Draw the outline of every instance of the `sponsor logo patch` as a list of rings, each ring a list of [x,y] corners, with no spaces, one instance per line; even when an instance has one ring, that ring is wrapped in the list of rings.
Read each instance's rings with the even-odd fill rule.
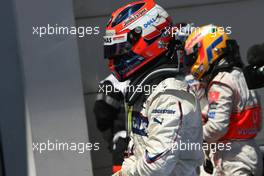
[[[133,15],[127,19],[124,23],[124,27],[125,27],[134,22],[139,18],[142,17],[146,12],[147,14],[147,9],[142,9],[144,10],[139,11],[137,14]]]
[[[208,112],[208,118],[215,118],[216,112]]]
[[[152,163],[158,160],[163,154],[163,152],[153,156],[150,156],[149,152],[146,150],[145,156],[147,163],[151,164]]]
[[[144,24],[144,28],[148,28],[150,26],[157,21],[155,20],[157,19],[153,18],[151,19],[146,23]]]
[[[147,136],[147,128],[149,123],[147,118],[142,116],[142,114],[138,112],[134,111],[133,110],[132,125],[132,132],[141,136]]]
[[[161,126],[162,124],[164,119],[162,118],[163,119],[159,119],[156,117],[152,120],[155,122],[160,124]]]
[[[176,111],[175,110],[163,109],[154,109],[152,112],[152,113],[157,114],[175,114]]]
[[[209,102],[214,102],[218,101],[220,94],[220,92],[212,91],[213,92],[209,92]]]

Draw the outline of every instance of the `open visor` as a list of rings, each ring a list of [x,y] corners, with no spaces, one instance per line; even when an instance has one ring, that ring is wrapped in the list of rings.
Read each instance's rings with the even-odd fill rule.
[[[123,35],[105,36],[104,37],[104,58],[108,59],[109,58],[126,54],[131,50],[132,46],[127,40],[127,34],[121,34]]]

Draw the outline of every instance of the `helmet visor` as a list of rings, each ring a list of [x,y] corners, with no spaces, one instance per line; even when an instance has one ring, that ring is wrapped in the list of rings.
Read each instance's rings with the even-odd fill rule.
[[[131,50],[132,46],[127,40],[127,34],[121,34],[123,35],[105,36],[104,37],[104,58],[114,58],[114,57],[126,54]]]
[[[197,43],[192,49],[193,50],[192,53],[188,54],[186,53],[185,57],[184,58],[184,65],[188,67],[190,67],[194,65],[198,57],[198,52],[199,48]]]
[[[186,55],[184,58],[184,62],[185,66],[190,67],[194,65],[197,59],[197,53],[191,53],[193,54]]]

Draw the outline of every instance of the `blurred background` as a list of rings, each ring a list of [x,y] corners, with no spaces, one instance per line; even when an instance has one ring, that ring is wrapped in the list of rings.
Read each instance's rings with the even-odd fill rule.
[[[28,0],[24,1],[16,0],[5,0],[0,7],[0,18],[2,23],[0,30],[0,51],[1,55],[0,66],[0,176],[81,176],[90,175],[100,176],[111,175],[111,155],[103,138],[96,126],[93,108],[99,81],[111,73],[107,68],[107,62],[103,57],[103,41],[104,29],[110,16],[111,12],[131,1],[103,0]],[[155,0],[158,4],[165,8],[172,17],[175,23],[180,22],[193,22],[195,26],[205,25],[211,23],[225,27],[230,26],[232,31],[231,37],[238,40],[242,57],[246,64],[246,52],[250,46],[264,42],[264,27],[263,18],[264,0]],[[42,154],[32,150],[32,142],[43,142],[49,140],[58,141],[100,143],[100,151],[91,150],[82,155],[75,152],[56,151],[48,152]],[[82,37],[71,35],[48,36],[40,38],[32,34],[32,26],[47,26],[47,24],[82,27],[84,26],[99,27],[99,34]],[[263,130],[257,138],[259,144],[264,146],[264,136]],[[264,103],[264,89],[259,89],[259,93],[262,97]]]

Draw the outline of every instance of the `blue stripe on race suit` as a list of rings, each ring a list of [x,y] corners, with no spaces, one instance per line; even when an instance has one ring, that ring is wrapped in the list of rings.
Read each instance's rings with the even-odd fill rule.
[[[150,164],[158,160],[159,159],[160,159],[164,152],[158,154],[152,157],[150,157],[148,152],[146,149],[145,154],[146,161],[149,165]]]
[[[213,49],[214,48],[221,42],[223,41],[223,36],[221,36],[213,42],[206,50],[207,52],[208,62],[210,63],[212,59],[213,55],[213,52],[212,54],[213,51],[212,52]]]
[[[132,132],[141,136],[147,136],[147,128],[149,123],[147,118],[141,115],[141,113],[133,111],[132,124]]]

